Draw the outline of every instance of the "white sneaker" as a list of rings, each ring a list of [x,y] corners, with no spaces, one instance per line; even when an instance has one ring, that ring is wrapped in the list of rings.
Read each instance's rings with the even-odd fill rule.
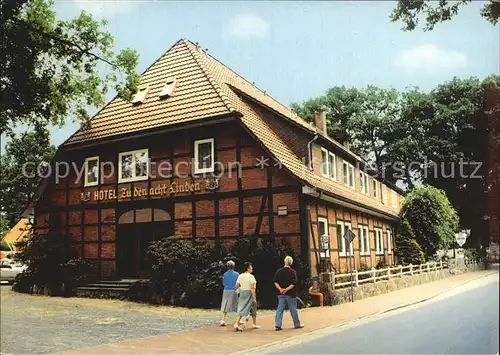
[[[259,329],[262,327],[259,325],[253,324],[252,327],[252,329]]]
[[[243,331],[243,328],[240,326],[236,324],[232,327],[236,330],[234,331]]]
[[[225,325],[226,327],[226,322],[222,320],[220,322],[220,326],[224,327]]]

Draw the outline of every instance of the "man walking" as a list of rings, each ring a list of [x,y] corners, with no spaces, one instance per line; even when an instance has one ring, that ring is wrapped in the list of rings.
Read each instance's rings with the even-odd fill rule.
[[[273,281],[277,290],[278,300],[278,307],[275,318],[275,330],[278,331],[282,330],[282,322],[285,306],[288,306],[293,322],[295,330],[296,329],[305,327],[300,322],[297,307],[296,288],[298,281],[297,274],[295,270],[290,267],[293,263],[293,258],[287,255],[284,260],[284,266],[276,271]]]

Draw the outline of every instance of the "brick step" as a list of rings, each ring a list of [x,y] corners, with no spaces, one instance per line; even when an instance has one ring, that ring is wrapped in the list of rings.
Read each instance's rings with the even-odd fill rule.
[[[92,290],[98,290],[96,289],[105,290],[121,290],[126,291],[131,287],[118,284],[100,285],[102,284],[86,284],[88,285],[78,287],[79,289]]]
[[[128,291],[129,288],[125,287],[98,287],[90,285],[86,285],[88,286],[82,286],[77,288],[77,290],[88,291],[116,291],[123,292]]]
[[[137,280],[126,279],[124,280],[104,280],[96,282],[81,286],[76,289],[76,296],[80,297],[91,298],[105,298],[120,299],[124,298],[126,294],[130,288]]]

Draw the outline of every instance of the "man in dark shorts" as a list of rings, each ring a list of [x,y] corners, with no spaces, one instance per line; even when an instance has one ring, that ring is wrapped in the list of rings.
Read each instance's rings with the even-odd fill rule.
[[[275,327],[276,331],[282,330],[282,323],[283,315],[286,305],[289,308],[295,329],[302,328],[305,326],[300,323],[297,307],[297,298],[296,288],[298,281],[297,272],[291,268],[293,261],[292,257],[286,256],[284,260],[284,266],[276,271],[273,281],[277,291],[278,301],[278,307],[275,318]]]

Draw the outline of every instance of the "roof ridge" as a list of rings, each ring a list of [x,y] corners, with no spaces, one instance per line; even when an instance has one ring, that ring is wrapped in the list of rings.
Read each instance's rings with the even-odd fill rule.
[[[238,77],[238,78],[259,91],[264,95],[272,99],[278,104],[290,112],[290,115],[300,119],[306,124],[310,124],[306,120],[301,117],[296,113],[289,107],[283,104],[274,97],[267,92],[267,91],[260,88],[253,82],[251,82],[243,76],[227,65],[217,58],[213,56],[209,53],[204,51],[204,54],[211,58],[210,59],[215,61],[224,67]],[[197,45],[189,40],[184,40],[195,46]],[[225,84],[235,87],[229,83]]]
[[[227,96],[214,78],[210,70],[206,66],[200,57],[198,50],[198,46],[189,40],[182,40],[182,43],[187,47],[189,52],[202,71],[221,99],[230,112],[238,112],[231,101]],[[193,46],[197,48],[195,52]]]

